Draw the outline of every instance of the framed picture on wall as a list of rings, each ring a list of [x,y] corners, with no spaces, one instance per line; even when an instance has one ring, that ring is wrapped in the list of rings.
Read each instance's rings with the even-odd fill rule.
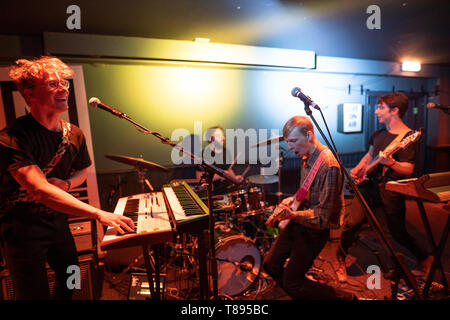
[[[338,132],[345,133],[361,133],[363,129],[363,105],[356,103],[344,103],[338,105]]]

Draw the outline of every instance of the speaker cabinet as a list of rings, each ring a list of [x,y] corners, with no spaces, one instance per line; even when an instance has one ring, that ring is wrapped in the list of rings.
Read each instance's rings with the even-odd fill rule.
[[[93,300],[94,298],[93,285],[94,281],[93,272],[93,261],[91,257],[80,257],[79,262],[81,277],[81,289],[74,289],[73,296],[73,300]],[[13,282],[8,270],[6,269],[0,272],[0,300],[14,300],[16,299]],[[50,296],[53,297],[55,290],[55,275],[53,271],[47,266],[47,272],[50,292]]]
[[[92,252],[95,248],[94,249],[95,241],[95,231],[93,227],[96,222],[89,219],[69,219],[69,227],[74,239],[78,254],[79,253],[88,252]]]

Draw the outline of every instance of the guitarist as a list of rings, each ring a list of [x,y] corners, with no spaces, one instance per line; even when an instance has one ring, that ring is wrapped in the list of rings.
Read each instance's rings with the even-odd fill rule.
[[[393,238],[411,252],[418,260],[420,270],[427,274],[432,262],[432,257],[416,241],[406,230],[405,219],[406,212],[404,195],[386,190],[384,185],[387,181],[407,178],[412,176],[414,169],[416,153],[416,142],[390,156],[385,155],[384,150],[393,142],[399,142],[405,137],[412,133],[411,129],[406,126],[402,119],[408,107],[408,99],[405,94],[398,92],[380,97],[377,102],[378,106],[375,112],[379,122],[385,125],[385,129],[375,131],[369,141],[369,149],[367,153],[350,173],[354,179],[359,180],[365,177],[367,168],[373,159],[378,155],[380,165],[372,172],[372,177],[359,185],[359,190],[370,207],[380,205],[385,214],[387,225]],[[349,248],[356,240],[361,226],[367,221],[364,214],[355,210],[345,218],[340,248],[338,252],[338,260],[340,264],[338,275],[341,281],[345,281],[346,277],[344,260]]]
[[[277,220],[288,224],[282,230],[279,236],[264,258],[263,269],[294,299],[353,299],[353,295],[320,283],[309,280],[305,275],[329,239],[330,227],[339,224],[340,216],[343,211],[343,179],[338,163],[330,151],[316,139],[312,122],[305,116],[295,116],[287,121],[283,129],[283,136],[288,145],[289,150],[295,153],[297,157],[303,158],[303,165],[301,172],[300,191],[295,196],[284,199],[281,204],[277,206],[269,220],[278,212]],[[309,186],[304,188],[306,179],[308,182],[311,172],[314,177]],[[296,197],[301,193],[301,198]]]

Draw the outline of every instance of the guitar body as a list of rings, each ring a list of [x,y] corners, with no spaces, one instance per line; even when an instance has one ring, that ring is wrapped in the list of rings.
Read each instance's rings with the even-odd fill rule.
[[[423,132],[423,127],[410,135],[404,138],[399,142],[393,143],[387,146],[383,151],[383,152],[388,158],[394,154],[398,151],[406,148],[412,143],[418,140]],[[362,178],[354,179],[354,181],[357,185],[361,187],[368,183],[371,179],[375,179],[378,166],[380,163],[380,159],[378,154],[367,166],[365,174]]]
[[[273,213],[270,215],[265,224],[269,226],[273,226],[273,225],[276,221],[280,221],[285,219],[289,219],[287,214],[288,212],[284,205],[280,204],[275,208]],[[294,194],[293,201],[289,207],[292,211],[297,211],[300,206],[301,202],[297,201],[295,196]]]

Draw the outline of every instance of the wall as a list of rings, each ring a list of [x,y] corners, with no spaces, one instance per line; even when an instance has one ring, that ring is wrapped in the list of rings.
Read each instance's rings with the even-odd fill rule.
[[[194,134],[194,121],[201,121],[202,132],[211,126],[218,124],[226,128],[261,129],[276,129],[280,135],[282,127],[286,120],[297,114],[305,115],[303,103],[289,94],[292,88],[298,86],[316,102],[320,105],[338,150],[343,153],[361,152],[366,149],[363,134],[345,134],[337,132],[337,105],[341,103],[365,103],[365,90],[380,91],[391,91],[394,86],[396,90],[415,91],[432,90],[431,82],[425,78],[327,73],[227,66],[165,63],[151,63],[119,61],[112,62],[104,61],[83,63],[86,86],[87,97],[97,97],[103,102],[120,110],[145,127],[170,138],[175,129],[184,128]],[[137,157],[141,155],[147,160],[166,166],[172,166],[171,155],[172,149],[151,135],[146,135],[139,132],[128,122],[98,109],[89,108],[92,129],[97,172],[124,169],[124,165],[105,158],[105,154],[119,154]],[[314,115],[321,128],[326,131],[319,113],[315,110]]]

